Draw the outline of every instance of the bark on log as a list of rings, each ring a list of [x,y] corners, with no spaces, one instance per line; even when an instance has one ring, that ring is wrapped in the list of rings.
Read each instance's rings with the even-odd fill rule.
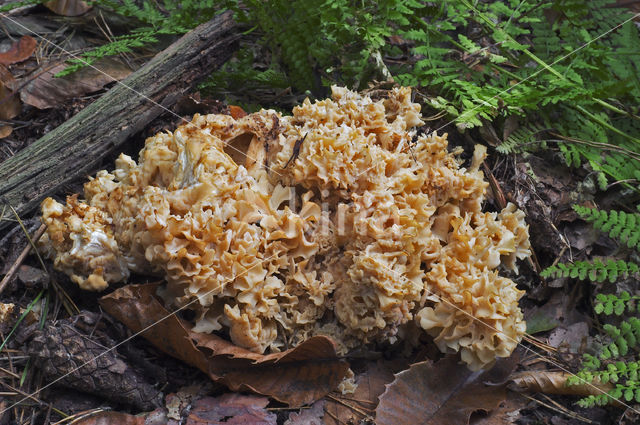
[[[240,36],[237,24],[233,21],[231,13],[227,12],[196,28],[159,53],[143,67],[112,88],[100,98],[63,124],[0,164],[0,214],[4,203],[4,217],[0,217],[0,230],[7,226],[12,213],[8,205],[13,206],[20,215],[37,207],[42,199],[76,178],[93,172],[99,161],[122,144],[131,136],[140,131],[153,119],[165,110],[156,104],[169,108],[200,80],[225,62],[236,48]]]

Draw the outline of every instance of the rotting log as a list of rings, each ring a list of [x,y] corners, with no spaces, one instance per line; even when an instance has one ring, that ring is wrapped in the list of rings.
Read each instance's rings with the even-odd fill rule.
[[[12,217],[12,212],[8,205],[13,206],[20,215],[36,208],[43,198],[54,193],[64,185],[77,178],[91,173],[102,159],[144,128],[149,122],[171,106],[198,82],[226,61],[237,47],[240,31],[231,14],[226,12],[192,30],[158,54],[141,68],[113,87],[97,100],[64,123],[13,156],[0,164],[0,214],[4,209],[4,217],[0,217],[0,231],[12,222],[2,219]]]

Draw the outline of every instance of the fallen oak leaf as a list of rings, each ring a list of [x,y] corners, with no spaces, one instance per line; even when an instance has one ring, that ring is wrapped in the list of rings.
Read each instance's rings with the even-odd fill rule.
[[[596,378],[590,383],[585,381],[575,385],[567,385],[567,380],[574,375],[570,373],[561,371],[525,371],[514,374],[509,380],[509,388],[515,391],[575,396],[586,397],[590,395],[595,395],[597,396],[608,393],[614,388],[614,384],[608,383],[604,384]],[[611,403],[625,407],[612,398]]]
[[[505,400],[500,402],[499,406],[491,411],[486,415],[471,418],[470,424],[475,425],[501,425],[516,424],[520,416],[520,411],[526,408],[529,400],[517,392],[509,391]]]
[[[391,383],[394,379],[394,373],[406,369],[408,363],[398,360],[394,361],[382,360],[367,362],[366,369],[361,373],[356,374],[355,381],[357,386],[353,394],[343,395],[334,392],[327,400],[325,410],[329,413],[325,418],[325,425],[340,425],[344,423],[358,423],[359,420],[363,419],[364,413],[373,415],[374,410],[377,405],[379,396],[383,394],[387,384]]]
[[[144,330],[141,335],[162,351],[203,371],[214,381],[225,385],[234,391],[246,390],[267,396],[296,407],[316,401],[337,387],[347,372],[348,363],[337,358],[334,342],[323,336],[312,337],[294,348],[278,353],[263,355],[239,347],[216,335],[193,332],[187,322],[166,310],[155,295],[158,283],[152,284],[125,286],[100,299],[101,306],[110,314],[122,322],[135,333]]]
[[[94,67],[85,67],[69,75],[57,78],[56,74],[64,70],[68,66],[63,63],[46,65],[50,67],[27,83],[20,91],[20,96],[23,102],[39,109],[46,109],[60,105],[67,99],[78,97],[100,90],[107,84],[126,77],[132,72],[129,68],[116,59],[112,58],[105,58],[95,62]]]
[[[376,410],[376,425],[422,424],[429,425],[459,425],[468,424],[470,416],[477,411],[491,412],[506,398],[506,380],[517,363],[513,358],[498,360],[495,367],[485,372],[472,372],[459,363],[456,356],[448,356],[435,363],[427,361],[414,364],[409,369],[397,374],[395,381],[388,385],[385,392],[380,398],[380,402]],[[487,385],[486,382],[496,382],[501,384]]]
[[[12,119],[20,113],[22,108],[22,103],[14,89],[16,81],[12,74],[5,66],[0,64],[0,119],[5,120]]]
[[[5,65],[9,65],[21,62],[29,58],[35,51],[37,44],[36,40],[27,35],[24,35],[5,52],[0,53],[0,64]]]

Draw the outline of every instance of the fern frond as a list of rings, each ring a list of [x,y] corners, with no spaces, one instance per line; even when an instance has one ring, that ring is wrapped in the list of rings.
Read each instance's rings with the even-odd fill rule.
[[[129,33],[117,36],[112,41],[82,54],[80,59],[72,59],[68,61],[69,66],[56,76],[67,75],[104,57],[131,52],[135,49],[150,46],[157,43],[159,35],[181,35],[212,18],[222,8],[230,8],[235,2],[231,0],[194,0],[178,1],[172,0],[164,1],[162,7],[155,1],[145,0],[138,2],[131,0],[94,0],[95,4],[123,16],[133,18],[142,24]]]
[[[615,314],[619,316],[625,312],[631,313],[636,312],[640,313],[640,305],[637,300],[640,300],[640,296],[631,296],[628,292],[624,291],[618,296],[614,294],[603,294],[601,293],[597,295],[594,307],[594,311],[598,314],[610,315]],[[634,327],[640,324],[637,318],[634,317],[629,320],[634,320],[632,324]]]
[[[607,259],[604,263],[600,260],[588,261],[577,261],[573,263],[561,263],[547,268],[541,272],[541,276],[545,278],[554,277],[564,277],[577,278],[581,280],[587,279],[597,282],[602,282],[608,279],[610,282],[614,282],[620,277],[626,277],[630,274],[638,274],[639,268],[637,264],[620,260]]]
[[[611,238],[616,239],[630,247],[640,251],[640,214],[613,210],[608,212],[592,208],[583,207],[579,205],[574,205],[573,208],[580,217],[586,221],[591,223],[597,229],[606,232]],[[632,273],[637,273],[637,264],[635,268]]]
[[[532,124],[528,126],[520,127],[511,133],[508,138],[495,148],[497,151],[504,154],[519,152],[537,147],[543,147],[544,142],[539,136],[547,130],[542,125],[536,124]]]

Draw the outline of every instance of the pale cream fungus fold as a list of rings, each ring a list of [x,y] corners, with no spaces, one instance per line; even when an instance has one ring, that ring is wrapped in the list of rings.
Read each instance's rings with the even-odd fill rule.
[[[65,206],[49,198],[42,203],[43,221],[48,227],[43,243],[56,268],[66,273],[84,290],[102,290],[112,283],[127,281],[131,272],[156,274],[167,279],[161,295],[170,306],[180,307],[194,300],[195,330],[205,332],[226,330],[234,343],[256,352],[280,351],[319,333],[333,337],[342,352],[375,341],[395,341],[403,335],[402,327],[413,320],[431,335],[442,352],[458,352],[471,369],[480,369],[511,353],[526,330],[518,301],[522,294],[513,281],[498,274],[499,265],[517,272],[516,261],[531,255],[525,215],[510,204],[500,214],[481,211],[487,185],[479,168],[486,152],[479,145],[467,170],[447,147],[446,135],[418,135],[415,128],[422,125],[419,105],[410,102],[410,88],[395,89],[380,101],[334,86],[332,99],[302,103],[289,117],[267,109],[235,120],[227,115],[195,116],[192,122],[148,139],[137,162],[121,154],[112,173],[101,171],[85,185],[84,201],[70,196]]]

